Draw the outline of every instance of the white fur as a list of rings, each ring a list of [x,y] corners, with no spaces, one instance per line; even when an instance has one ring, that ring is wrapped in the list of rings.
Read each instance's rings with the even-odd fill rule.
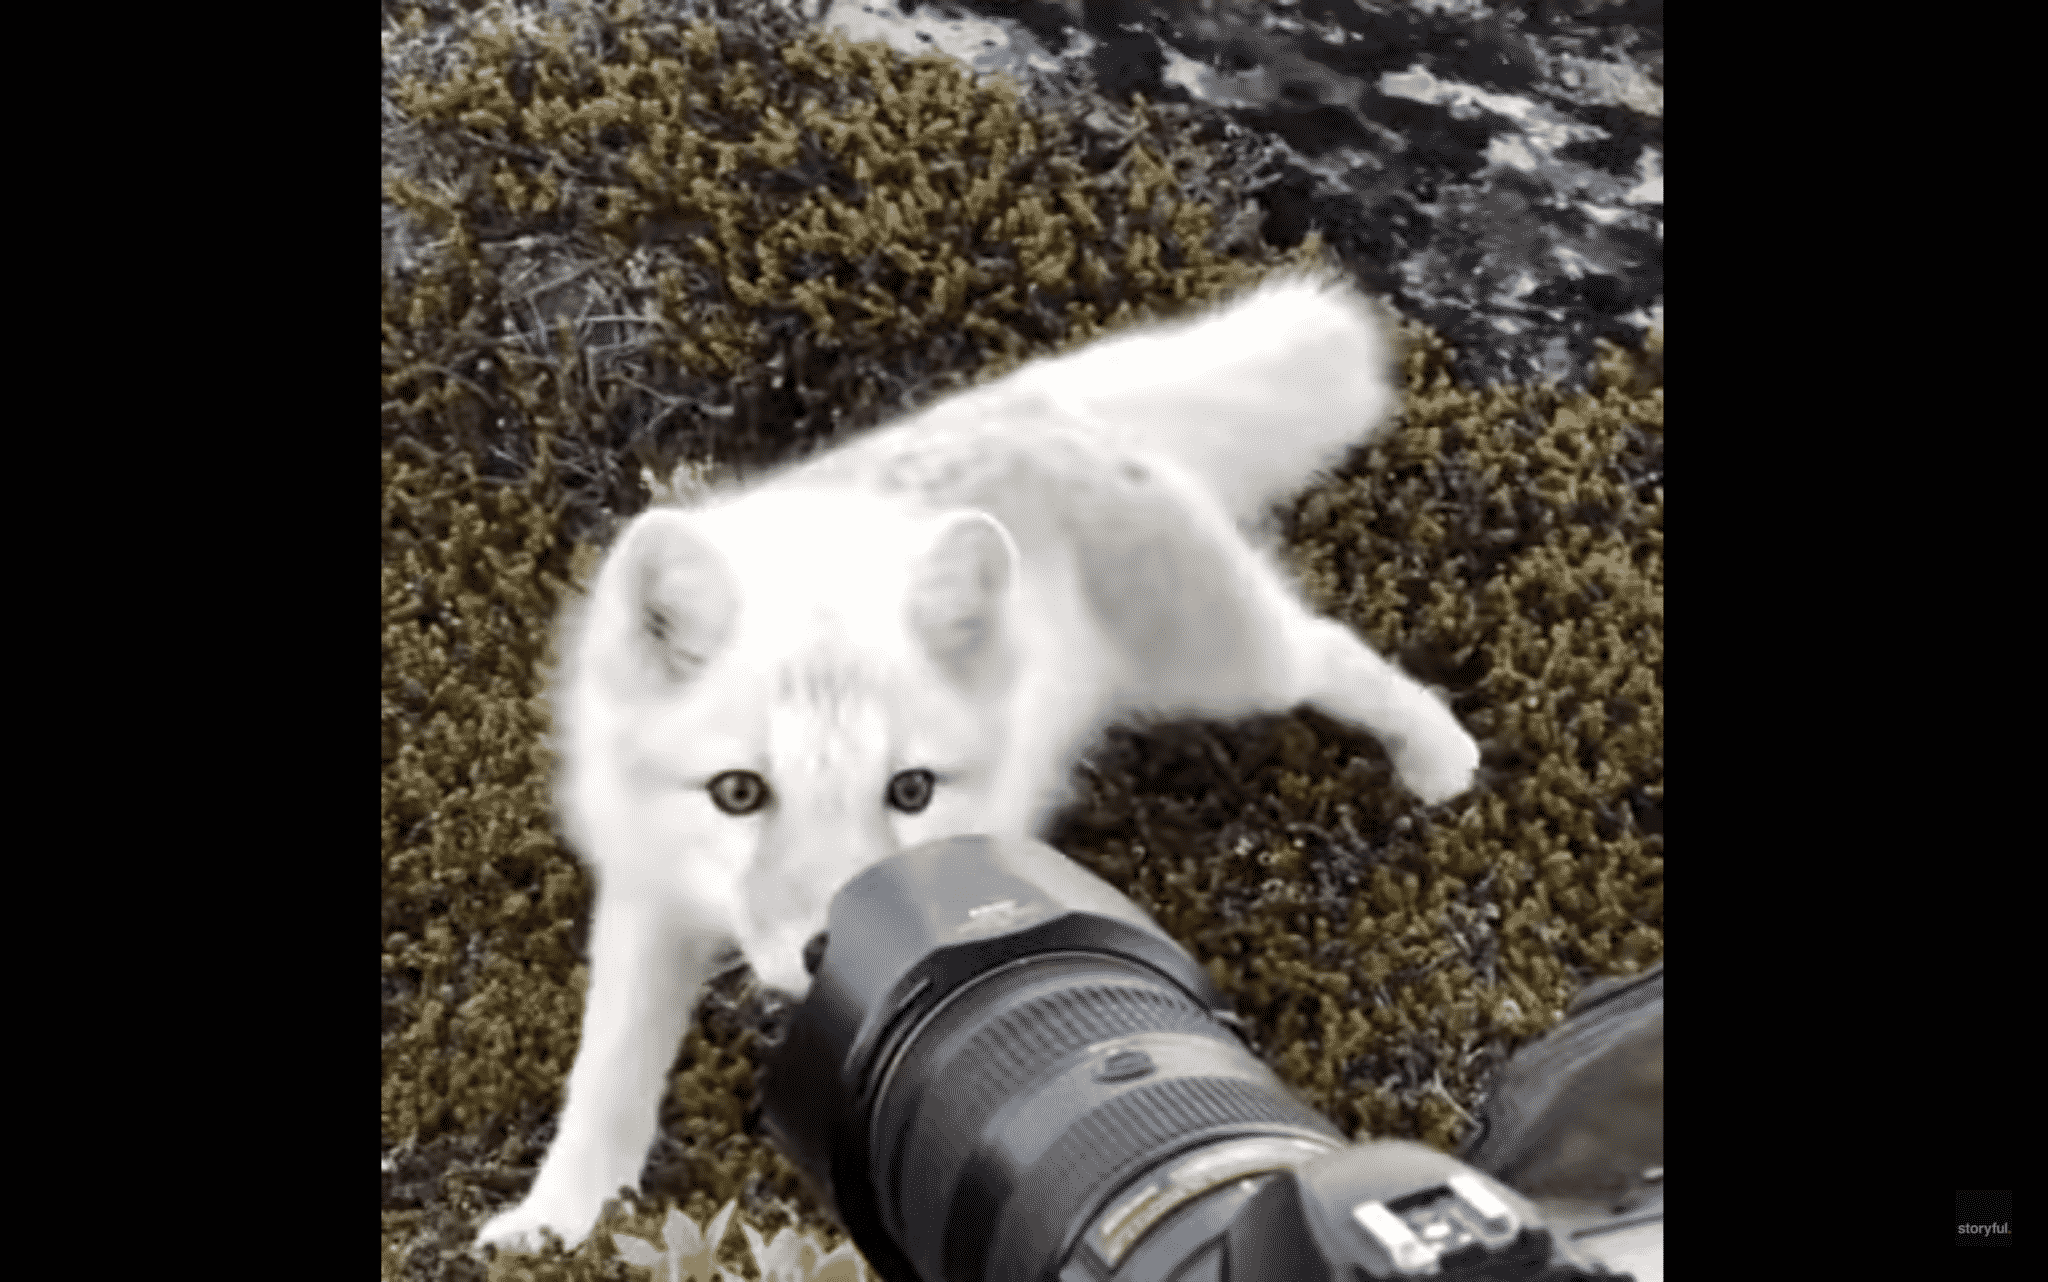
[[[1034,834],[1058,804],[1076,755],[1111,721],[1142,714],[1229,718],[1311,702],[1370,731],[1386,745],[1405,786],[1434,802],[1468,787],[1478,750],[1446,708],[1335,622],[1313,616],[1240,528],[1382,426],[1398,399],[1382,331],[1361,298],[1331,281],[1291,277],[1196,321],[1141,330],[1025,367],[750,488],[689,510],[651,509],[623,531],[570,630],[553,700],[563,762],[557,801],[570,840],[595,872],[598,891],[583,1031],[556,1140],[526,1201],[486,1225],[481,1241],[534,1247],[541,1227],[580,1243],[607,1197],[638,1181],[673,1057],[714,953],[735,940],[763,982],[801,996],[809,984],[800,956],[840,885],[873,862],[927,839],[968,832]],[[772,800],[751,815],[721,812],[706,784],[733,769],[765,778]],[[940,779],[928,809],[908,815],[885,804],[891,776],[921,767]]]

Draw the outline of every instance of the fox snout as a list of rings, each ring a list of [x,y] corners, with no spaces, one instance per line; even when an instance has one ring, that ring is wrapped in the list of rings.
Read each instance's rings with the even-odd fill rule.
[[[811,980],[804,953],[826,929],[831,900],[852,875],[898,852],[895,841],[886,829],[862,831],[865,825],[824,826],[801,835],[769,832],[747,876],[741,944],[761,983],[800,999],[806,995]]]

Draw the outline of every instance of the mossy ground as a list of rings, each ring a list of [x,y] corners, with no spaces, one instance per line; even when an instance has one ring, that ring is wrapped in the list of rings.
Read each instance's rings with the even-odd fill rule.
[[[627,1278],[608,1233],[656,1238],[671,1204],[701,1220],[735,1197],[745,1223],[837,1235],[751,1124],[755,1059],[775,1012],[740,970],[713,986],[679,1058],[646,1188],[572,1256],[470,1258],[477,1224],[520,1193],[544,1150],[578,1032],[589,883],[550,824],[543,693],[555,617],[612,528],[682,461],[751,468],[810,451],[956,386],[1126,322],[1216,298],[1284,260],[1261,240],[1230,141],[1184,110],[1100,102],[1032,103],[1004,84],[821,35],[758,5],[386,6],[383,326],[383,1250],[387,1278]],[[1662,349],[1607,353],[1593,394],[1455,385],[1441,344],[1416,331],[1403,425],[1284,512],[1285,549],[1314,603],[1438,686],[1487,747],[1482,786],[1453,805],[1425,810],[1397,791],[1378,745],[1313,715],[1117,730],[1093,751],[1055,841],[1147,907],[1209,967],[1284,1077],[1351,1132],[1456,1143],[1503,1057],[1550,1024],[1585,979],[1636,969],[1662,955]]]

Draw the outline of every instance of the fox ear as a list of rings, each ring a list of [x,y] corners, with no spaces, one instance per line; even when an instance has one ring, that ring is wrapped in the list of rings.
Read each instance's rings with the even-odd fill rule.
[[[628,649],[638,657],[635,675],[667,684],[692,679],[729,639],[738,613],[739,597],[736,582],[721,552],[679,511],[657,508],[642,515],[624,537],[620,583],[627,608]]]
[[[1005,599],[1018,554],[1008,533],[993,517],[978,511],[962,511],[944,518],[927,550],[912,570],[909,604],[912,631],[942,670],[963,682],[980,674],[997,650]]]

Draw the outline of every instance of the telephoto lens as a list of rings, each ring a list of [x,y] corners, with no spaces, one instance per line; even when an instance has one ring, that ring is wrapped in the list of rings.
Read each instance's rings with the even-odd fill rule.
[[[1226,1004],[1200,966],[1127,898],[1050,847],[1024,840],[956,836],[897,855],[852,878],[832,902],[823,946],[805,950],[814,981],[765,1067],[762,1120],[771,1139],[809,1177],[884,1282],[1177,1282],[1481,1276],[1549,1282],[1613,1275],[1573,1267],[1520,1197],[1453,1159],[1409,1143],[1351,1146],[1329,1121],[1297,1099],[1242,1042]]]

